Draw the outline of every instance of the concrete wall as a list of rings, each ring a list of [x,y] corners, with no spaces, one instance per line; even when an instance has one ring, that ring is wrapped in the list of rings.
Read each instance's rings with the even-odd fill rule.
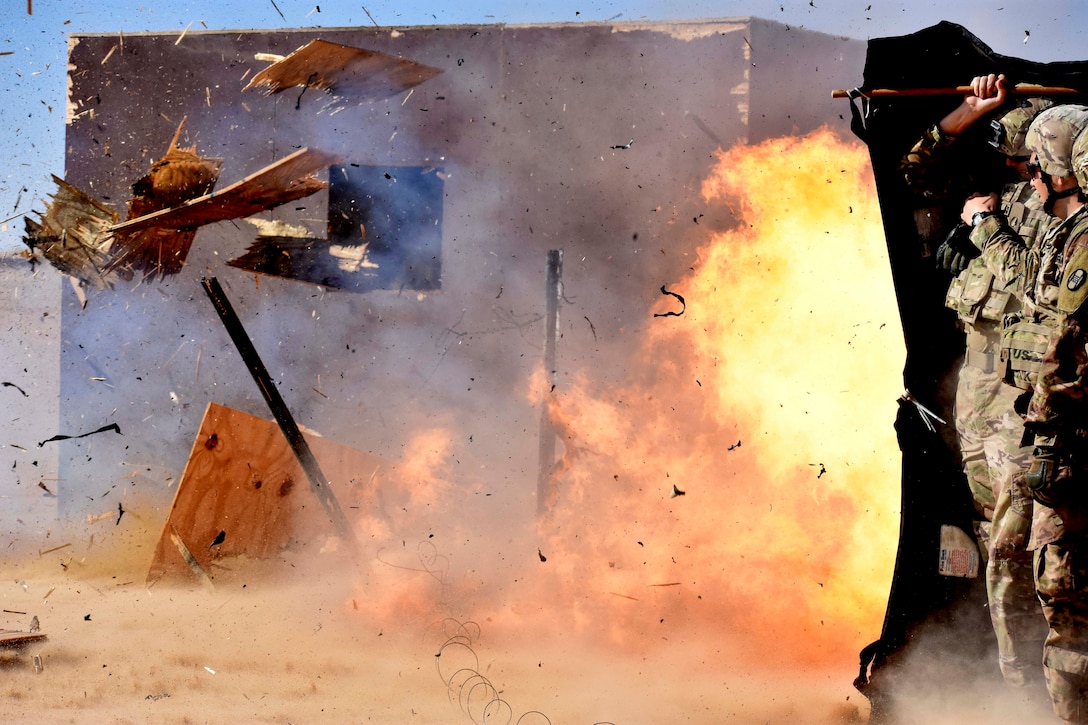
[[[182,144],[223,159],[222,187],[305,145],[339,153],[351,164],[436,167],[443,175],[441,290],[424,293],[400,290],[353,293],[242,272],[224,264],[251,244],[255,230],[242,221],[201,228],[183,273],[171,278],[92,293],[84,310],[68,288],[64,292],[59,397],[61,430],[76,433],[116,422],[123,432],[59,443],[61,513],[69,517],[113,509],[127,488],[168,504],[208,400],[267,417],[268,411],[199,285],[204,274],[219,277],[298,422],[351,446],[396,460],[415,432],[434,425],[456,430],[450,469],[486,477],[513,517],[534,512],[540,410],[529,402],[530,375],[542,358],[545,260],[548,249],[564,250],[564,292],[559,349],[560,384],[578,370],[603,383],[634,374],[632,354],[664,285],[682,276],[709,228],[727,229],[732,217],[704,205],[698,191],[719,147],[811,130],[844,112],[830,97],[831,88],[855,86],[863,64],[865,44],[745,18],[685,23],[427,27],[184,34],[73,37],[66,179],[109,203],[120,205],[134,182],[163,151],[183,115],[188,118]],[[441,75],[397,97],[331,112],[318,92],[241,93],[247,78],[267,65],[255,53],[288,53],[316,37],[405,57],[444,70]],[[327,221],[326,196],[318,194],[265,215],[323,234]]]

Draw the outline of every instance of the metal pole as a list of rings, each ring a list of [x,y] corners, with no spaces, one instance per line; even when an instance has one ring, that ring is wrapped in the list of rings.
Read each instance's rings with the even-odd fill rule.
[[[548,396],[558,383],[557,366],[557,346],[560,318],[559,313],[562,294],[562,250],[548,250],[547,260],[544,364],[548,383]],[[546,396],[542,401],[537,498],[538,506],[538,516],[547,513],[547,503],[553,488],[552,475],[555,463],[556,435],[551,421]]]
[[[353,531],[318,464],[306,440],[298,427],[285,402],[279,393],[242,324],[216,278],[202,278],[201,282],[236,347],[286,438],[297,459],[310,481],[311,487],[338,533],[352,548],[353,556],[358,552],[358,544]]]

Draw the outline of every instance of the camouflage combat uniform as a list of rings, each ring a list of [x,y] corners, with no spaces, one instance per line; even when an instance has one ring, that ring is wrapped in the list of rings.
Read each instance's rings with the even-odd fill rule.
[[[971,230],[971,242],[982,251],[950,284],[945,304],[956,312],[966,332],[966,351],[956,386],[955,421],[964,469],[978,516],[975,531],[986,566],[987,590],[991,618],[998,643],[1000,669],[1005,679],[1012,686],[1033,688],[1042,696],[1042,673],[1039,663],[1047,627],[1037,600],[1027,544],[1033,503],[1022,478],[1030,459],[1031,447],[1023,447],[1023,420],[1015,409],[1016,400],[1025,392],[1007,383],[1008,365],[1002,354],[1003,321],[1010,316],[1022,315],[1023,302],[1038,267],[1037,240],[1055,220],[1043,211],[1041,201],[1027,181],[1004,186],[1000,202],[1002,214],[987,217]],[[955,140],[933,125],[904,159],[900,167],[912,188],[931,201],[936,201],[944,185],[934,180],[937,156]]]
[[[1050,506],[1036,501],[1030,545],[1035,555],[1034,563],[1037,591],[1050,628],[1044,647],[1044,670],[1055,713],[1067,723],[1088,723],[1088,518],[1088,489],[1082,490],[1088,477],[1088,334],[1088,305],[1084,304],[1088,275],[1088,207],[1082,207],[1047,236],[1057,254],[1052,255],[1060,272],[1060,284],[1050,289],[1062,317],[1046,351],[1027,417],[1029,429],[1035,433],[1036,446],[1052,446],[1057,452],[1059,481],[1045,498]]]

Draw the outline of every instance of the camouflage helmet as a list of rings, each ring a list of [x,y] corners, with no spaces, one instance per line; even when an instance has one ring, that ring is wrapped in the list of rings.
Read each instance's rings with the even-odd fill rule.
[[[1026,146],[1026,139],[1029,126],[1038,113],[1054,105],[1052,100],[1045,98],[1028,98],[1021,101],[1017,106],[1000,117],[993,120],[991,124],[994,134],[991,145],[1004,155],[1010,157],[1025,157],[1030,156],[1030,151]]]
[[[1077,105],[1054,106],[1039,113],[1033,121],[1028,131],[1026,142],[1027,149],[1036,154],[1040,167],[1044,173],[1056,177],[1073,177],[1072,156],[1073,143],[1082,130],[1088,126],[1088,107]]]
[[[1088,132],[1082,131],[1075,140],[1072,149],[1071,165],[1079,186],[1082,191],[1088,194]]]

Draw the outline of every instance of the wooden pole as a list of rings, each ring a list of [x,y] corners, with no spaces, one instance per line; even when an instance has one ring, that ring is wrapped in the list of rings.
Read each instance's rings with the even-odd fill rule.
[[[965,95],[970,94],[974,91],[970,85],[963,86],[927,88],[892,89],[873,89],[833,90],[832,98],[850,98],[852,93],[860,97],[874,98],[883,97],[905,97],[951,95]],[[1033,84],[1018,84],[1008,89],[1009,95],[1066,95],[1083,93],[1079,90],[1065,87],[1044,86]]]
[[[555,464],[556,434],[550,418],[547,397],[558,383],[557,368],[557,346],[560,317],[560,304],[562,293],[562,250],[553,249],[548,251],[545,289],[546,297],[544,361],[548,387],[542,402],[539,453],[538,485],[537,489],[538,515],[546,514],[553,485],[552,476]]]
[[[216,278],[202,278],[201,282],[242,358],[249,370],[300,464],[310,481],[311,487],[339,535],[351,546],[353,557],[360,551],[355,535],[304,437],[266,369],[249,337]]]

